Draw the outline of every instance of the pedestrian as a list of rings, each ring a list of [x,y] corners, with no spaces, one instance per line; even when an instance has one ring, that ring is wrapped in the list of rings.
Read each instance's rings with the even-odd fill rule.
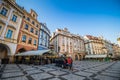
[[[67,59],[67,63],[69,70],[73,70],[72,65],[73,61],[70,55],[69,55]]]

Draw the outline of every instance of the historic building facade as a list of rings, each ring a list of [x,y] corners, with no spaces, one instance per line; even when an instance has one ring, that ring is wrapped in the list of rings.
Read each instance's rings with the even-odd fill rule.
[[[85,42],[86,54],[87,52],[86,58],[103,58],[107,57],[107,52],[108,54],[107,49],[104,44],[103,39],[104,38],[92,36],[90,35],[86,35],[85,37],[84,35]]]
[[[39,40],[38,45],[38,50],[48,49],[49,48],[50,38],[50,30],[48,29],[46,24],[45,23],[41,23],[40,22],[41,26],[39,33],[39,38],[38,42]]]
[[[108,56],[112,56],[114,54],[113,49],[113,43],[111,43],[111,42],[107,40],[103,40],[104,45],[107,50],[107,52]]]
[[[20,29],[18,38],[17,42],[18,40],[17,50],[16,48],[16,53],[19,53],[32,50],[37,50],[38,48],[38,37],[40,28],[40,24],[37,19],[37,15],[38,16],[36,12],[35,11],[31,9],[29,14],[26,10],[23,10],[24,14],[22,21],[22,23]]]
[[[11,56],[10,59],[11,61],[12,59],[13,54],[14,56],[15,50],[16,52],[17,40],[18,36],[20,27],[22,20],[22,14],[23,16],[22,8],[18,5],[16,4],[14,0],[0,0],[0,59],[8,58],[8,54],[9,55]]]
[[[56,32],[53,33],[51,38],[50,43],[54,45],[54,49],[56,53],[60,54],[71,55],[74,61],[75,60],[79,60],[83,59],[84,55],[85,55],[85,51],[84,40],[81,36],[70,33],[67,29],[68,28],[63,28],[65,29],[57,29]]]
[[[120,58],[120,48],[118,44],[113,44],[113,53],[115,53],[111,56],[116,59],[119,58]]]

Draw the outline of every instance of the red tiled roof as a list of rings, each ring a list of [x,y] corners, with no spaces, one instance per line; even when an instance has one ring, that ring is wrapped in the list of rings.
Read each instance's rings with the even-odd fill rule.
[[[98,40],[98,37],[96,37],[89,35],[87,35],[85,36],[91,40]]]

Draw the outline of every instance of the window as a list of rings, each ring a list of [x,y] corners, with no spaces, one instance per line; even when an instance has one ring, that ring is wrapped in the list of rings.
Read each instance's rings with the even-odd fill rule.
[[[32,38],[29,38],[29,39],[28,43],[31,44],[32,42]]]
[[[27,24],[26,23],[25,28],[27,31],[29,26]]]
[[[38,35],[38,31],[37,30],[35,34]]]
[[[38,24],[35,26],[38,27]]]
[[[33,26],[35,24],[33,20],[32,22]]]
[[[2,28],[2,27],[0,24],[0,32]]]
[[[32,32],[33,34],[34,30],[32,27],[30,31],[31,32]]]
[[[27,17],[27,20],[30,21],[30,19],[31,18]]]
[[[40,32],[40,37],[42,40],[43,37],[41,29]]]
[[[35,15],[33,14],[34,19],[35,17]]]
[[[13,14],[12,21],[16,22],[17,18],[17,17],[18,16],[14,15]]]
[[[42,30],[41,38],[43,39],[44,32]]]
[[[22,42],[26,42],[26,35],[23,35],[22,38]]]
[[[6,38],[12,38],[12,35],[13,31],[9,29],[6,35]]]
[[[36,42],[38,41],[34,40],[34,44],[36,47]]]
[[[47,45],[47,43],[45,43],[45,48]]]
[[[22,17],[25,18],[25,16]]]
[[[1,14],[4,16],[6,16],[8,11],[7,9],[3,7],[0,13]]]

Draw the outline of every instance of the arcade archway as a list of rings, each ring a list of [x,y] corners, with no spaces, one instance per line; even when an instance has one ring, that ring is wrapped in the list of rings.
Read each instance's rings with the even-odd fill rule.
[[[79,60],[82,60],[82,56],[80,54],[79,56]]]
[[[23,48],[22,48],[18,50],[17,53],[21,53],[27,51]]]
[[[8,58],[8,56],[11,52],[10,53],[10,48],[5,44],[0,43],[0,59],[4,59]]]
[[[77,55],[75,55],[75,60],[78,60],[79,59]]]

